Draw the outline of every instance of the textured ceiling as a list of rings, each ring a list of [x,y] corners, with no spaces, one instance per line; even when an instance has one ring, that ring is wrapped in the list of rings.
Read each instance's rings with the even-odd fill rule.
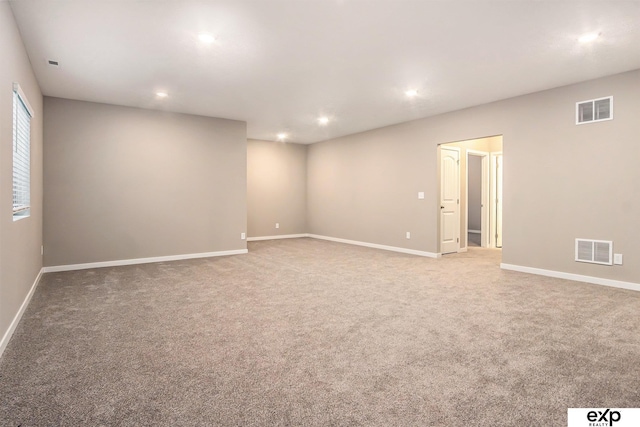
[[[223,0],[219,1],[99,0],[12,0],[11,5],[38,80],[45,95],[73,99],[180,112],[247,121],[249,138],[275,140],[278,133],[287,132],[289,142],[309,143],[625,71],[640,68],[640,1],[446,0]],[[586,32],[602,33],[592,44],[581,44],[577,39]],[[208,45],[197,40],[200,32],[215,34],[216,41]],[[418,96],[409,99],[404,93],[409,89],[419,90]],[[320,115],[331,119],[325,127],[317,122]],[[155,94],[160,89],[170,94],[159,100]],[[47,64],[48,58],[60,62],[58,69]]]

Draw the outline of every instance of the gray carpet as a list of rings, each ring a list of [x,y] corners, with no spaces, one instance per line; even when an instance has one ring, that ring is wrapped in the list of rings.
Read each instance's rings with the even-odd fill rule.
[[[250,243],[248,255],[46,274],[0,362],[0,424],[4,426],[436,426],[501,426],[566,425],[567,407],[640,407],[640,293],[499,270],[500,251],[469,248],[468,252],[436,260],[310,239]]]
[[[481,234],[479,233],[468,233],[468,237],[467,242],[468,247],[480,247],[481,245]]]

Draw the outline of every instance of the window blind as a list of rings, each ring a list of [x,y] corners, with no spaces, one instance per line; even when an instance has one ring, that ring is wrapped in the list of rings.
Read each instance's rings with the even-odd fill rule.
[[[30,125],[32,114],[24,96],[21,93],[19,86],[15,85],[13,95],[13,116],[14,120],[13,129],[13,212],[14,220],[30,215]]]

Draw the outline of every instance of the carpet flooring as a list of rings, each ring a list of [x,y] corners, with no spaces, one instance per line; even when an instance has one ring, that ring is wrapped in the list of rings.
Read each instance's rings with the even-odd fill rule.
[[[437,260],[305,238],[250,243],[247,255],[45,274],[0,362],[0,426],[537,426],[565,426],[568,407],[640,407],[640,293],[636,292],[499,270],[500,251],[476,248]]]

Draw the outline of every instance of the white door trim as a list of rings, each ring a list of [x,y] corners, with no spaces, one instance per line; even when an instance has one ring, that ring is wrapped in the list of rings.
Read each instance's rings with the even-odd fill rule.
[[[497,195],[496,193],[497,187],[496,189],[497,180],[496,171],[496,167],[497,157],[503,155],[503,151],[499,151],[495,152],[491,152],[490,155],[490,203],[491,207],[490,220],[490,248],[497,248],[496,240],[497,226],[496,219],[497,221],[496,200]]]

